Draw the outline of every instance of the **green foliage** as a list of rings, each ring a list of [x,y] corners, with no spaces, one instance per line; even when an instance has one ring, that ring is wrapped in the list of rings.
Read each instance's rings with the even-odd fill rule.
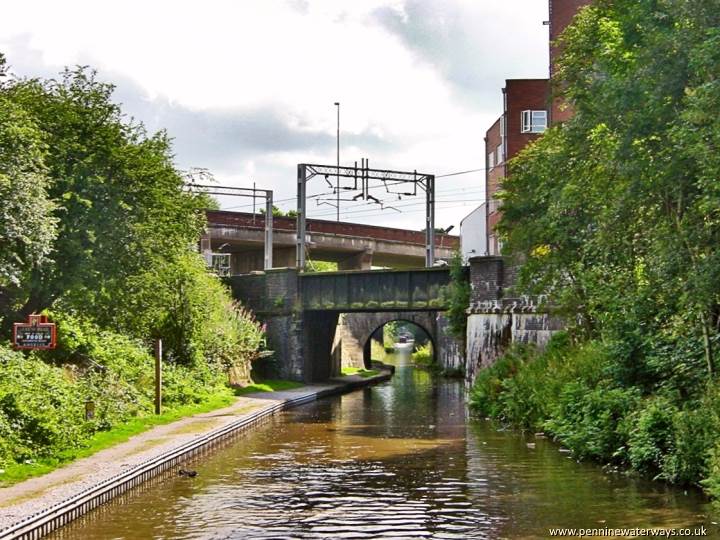
[[[2,347],[0,351],[0,445],[0,462],[7,464],[13,460],[24,461],[42,456],[49,448],[74,446],[86,434],[83,419],[83,393],[81,387],[72,384],[67,374],[61,369],[50,366],[42,362],[26,358],[21,354]]]
[[[48,262],[56,232],[57,219],[52,216],[55,206],[47,195],[48,179],[43,159],[45,151],[41,132],[31,117],[20,107],[4,96],[0,85],[0,200],[4,201],[0,208],[0,321],[14,307],[14,300],[23,281],[27,280],[33,267]]]
[[[170,361],[203,370],[203,364],[236,365],[249,363],[262,343],[262,333],[249,312],[231,304],[229,293],[214,276],[209,275],[194,248],[202,231],[207,197],[183,192],[185,176],[174,167],[169,137],[163,132],[148,136],[143,125],[127,119],[112,98],[113,86],[97,80],[95,72],[85,67],[63,72],[59,80],[16,80],[0,85],[0,191],[13,202],[0,212],[0,243],[13,249],[0,250],[0,317],[4,317],[6,337],[13,321],[50,307],[66,313],[79,313],[101,326],[140,340],[163,337]]]
[[[617,361],[610,347],[594,342],[574,344],[563,333],[554,337],[546,351],[540,353],[529,347],[514,347],[495,364],[479,374],[470,396],[471,408],[477,413],[520,428],[546,432],[572,451],[575,457],[629,467],[643,474],[677,484],[702,484],[714,496],[720,495],[720,444],[720,383],[707,386],[696,400],[686,401],[664,392],[645,394],[637,387],[623,385],[621,380],[613,378]]]
[[[131,437],[159,425],[163,425],[194,414],[200,414],[230,405],[235,400],[229,388],[225,388],[221,391],[214,393],[210,399],[201,403],[182,406],[175,406],[164,409],[162,415],[146,415],[133,418],[106,431],[98,431],[91,435],[81,446],[52,452],[51,456],[30,460],[20,463],[13,461],[6,465],[4,471],[0,476],[0,486],[7,486],[29,478],[46,474],[64,464],[80,458],[86,457],[106,448],[126,441]]]
[[[557,409],[544,425],[552,433],[580,459],[588,458],[610,462],[624,462],[629,428],[625,419],[638,403],[639,395],[636,390],[601,386],[591,387],[581,382],[572,382],[563,386],[557,404]]]
[[[391,352],[394,350],[394,346],[398,339],[399,331],[400,321],[389,321],[382,327],[383,345],[386,351]]]
[[[284,211],[273,204],[272,209],[272,213],[273,217],[284,217],[297,218],[297,210],[292,210]],[[261,214],[265,214],[265,209],[261,207],[260,212]]]
[[[20,80],[3,86],[2,95],[24,111],[41,130],[45,147],[42,158],[49,178],[46,191],[54,203],[53,215],[57,223],[57,233],[52,244],[54,264],[35,264],[27,281],[22,284],[15,301],[22,304],[21,315],[51,307],[59,297],[71,301],[104,323],[110,323],[113,312],[108,306],[125,285],[127,279],[144,271],[155,259],[175,260],[178,249],[185,249],[199,237],[203,224],[200,200],[182,191],[183,178],[173,165],[169,139],[163,132],[148,136],[142,125],[125,119],[119,106],[111,100],[113,86],[97,81],[94,71],[83,68],[65,72],[59,80]]]
[[[367,378],[372,377],[379,374],[379,371],[374,369],[368,370],[361,368],[346,367],[341,369],[342,376],[346,376],[355,375],[359,376],[363,378]]]
[[[164,403],[170,407],[191,406],[230,394],[227,387],[228,367],[246,374],[264,343],[264,331],[249,311],[234,303],[227,288],[207,268],[195,248],[205,225],[204,208],[213,202],[206,196],[183,191],[186,175],[175,168],[170,140],[164,132],[148,134],[143,125],[127,118],[112,98],[113,86],[97,80],[95,72],[85,67],[64,71],[58,80],[5,80],[4,57],[0,56],[0,250],[0,339],[8,339],[12,322],[23,319],[31,312],[47,311],[58,326],[58,349],[28,355],[15,353],[0,344],[0,464],[27,459],[58,459],[61,454],[86,445],[93,435],[148,413],[153,400],[153,360],[148,352],[153,338],[164,339]],[[85,421],[85,401],[94,402],[95,417]]]
[[[143,344],[112,332],[101,330],[89,322],[55,313],[58,324],[59,347],[57,351],[25,355],[0,344],[0,465],[49,457],[65,451],[84,447],[94,433],[111,429],[133,418],[151,413],[154,393],[154,360]],[[225,386],[226,375],[223,370],[191,371],[187,368],[166,362],[163,371],[163,404],[169,408],[206,401]],[[85,401],[93,401],[95,414],[91,420],[85,420]]]
[[[417,346],[411,355],[411,358],[414,363],[422,366],[429,367],[433,365],[435,360],[434,355],[431,343],[426,343],[428,344]]]
[[[714,496],[720,496],[720,407],[716,369],[720,339],[720,160],[717,149],[720,144],[720,1],[669,0],[626,2],[597,0],[583,10],[561,38],[563,50],[554,91],[573,107],[573,118],[548,130],[511,162],[501,195],[504,213],[498,228],[509,254],[523,261],[517,288],[522,294],[542,294],[572,325],[567,343],[539,355],[514,351],[480,376],[471,398],[478,411],[515,425],[548,431],[580,457],[628,466],[650,476],[682,484],[702,483]]]
[[[466,336],[467,322],[467,316],[466,311],[469,306],[471,288],[468,275],[463,264],[462,254],[457,250],[453,255],[449,266],[451,282],[445,291],[445,295],[448,307],[446,314],[448,321],[448,328],[451,334],[457,338],[464,340]]]
[[[393,352],[393,348],[387,349],[378,341],[375,339],[371,339],[371,360],[384,361],[388,354]]]
[[[307,270],[311,272],[334,272],[338,270],[338,265],[336,262],[328,261],[319,261],[307,260]]]
[[[219,363],[227,367],[249,362],[255,359],[258,350],[264,342],[264,333],[249,311],[233,303],[225,286],[214,276],[208,272],[200,255],[187,251],[181,253],[171,262],[157,261],[147,270],[127,280],[125,289],[118,296],[129,309],[118,312],[114,316],[116,324],[133,335],[141,335],[151,328],[154,335],[163,339],[169,358],[181,364],[199,366],[205,363]]]
[[[263,379],[247,386],[234,389],[234,394],[239,396],[257,392],[268,392],[290,390],[303,387],[303,383],[292,381],[276,379]]]
[[[523,292],[549,294],[553,304],[572,317],[581,314],[577,331],[588,337],[600,337],[616,344],[624,357],[627,384],[665,385],[664,376],[649,360],[661,360],[687,392],[697,391],[697,368],[701,361],[707,373],[715,372],[720,318],[720,228],[720,161],[715,150],[720,141],[719,114],[720,2],[675,1],[616,3],[603,0],[584,10],[562,38],[565,50],[559,69],[557,91],[572,104],[575,116],[562,126],[555,126],[511,163],[511,173],[504,185],[502,232],[507,248],[527,262],[520,273]]]

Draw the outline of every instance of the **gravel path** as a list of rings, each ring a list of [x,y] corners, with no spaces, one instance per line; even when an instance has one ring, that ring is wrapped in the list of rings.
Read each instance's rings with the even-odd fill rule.
[[[124,442],[68,464],[45,475],[27,480],[6,488],[0,488],[0,531],[55,504],[63,501],[109,478],[139,465],[147,460],[165,453],[212,431],[243,418],[249,418],[290,399],[336,391],[346,388],[356,377],[343,377],[343,383],[308,386],[293,390],[251,394],[237,398],[236,402],[228,407],[188,417],[141,433]]]

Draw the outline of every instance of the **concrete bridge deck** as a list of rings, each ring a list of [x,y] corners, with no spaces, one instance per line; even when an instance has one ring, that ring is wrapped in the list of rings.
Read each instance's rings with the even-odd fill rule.
[[[312,219],[307,219],[306,224],[308,239],[307,251],[309,259],[338,262],[338,270],[368,270],[373,266],[396,268],[409,268],[422,267],[425,262],[425,232],[368,225]],[[264,217],[250,213],[207,210],[208,228],[207,237],[213,250],[231,254],[231,274],[241,274],[263,269]],[[296,222],[294,218],[273,217],[273,267],[295,267]],[[437,234],[435,251],[437,259],[449,259],[459,246],[459,237],[445,234]]]

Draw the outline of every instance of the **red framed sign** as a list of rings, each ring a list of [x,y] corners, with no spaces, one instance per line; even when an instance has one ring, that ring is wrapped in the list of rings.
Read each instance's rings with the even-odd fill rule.
[[[14,323],[13,328],[13,344],[15,349],[54,349],[56,346],[56,327],[55,323],[50,323],[45,315],[32,314],[28,316],[28,323]]]

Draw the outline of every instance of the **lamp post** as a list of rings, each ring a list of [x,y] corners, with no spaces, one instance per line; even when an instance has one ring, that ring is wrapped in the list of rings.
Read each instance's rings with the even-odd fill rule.
[[[337,197],[336,202],[337,206],[336,210],[337,221],[340,222],[340,195],[339,176],[340,154],[340,102],[335,102],[334,104],[337,108],[337,171],[338,173],[336,177],[336,193]]]

